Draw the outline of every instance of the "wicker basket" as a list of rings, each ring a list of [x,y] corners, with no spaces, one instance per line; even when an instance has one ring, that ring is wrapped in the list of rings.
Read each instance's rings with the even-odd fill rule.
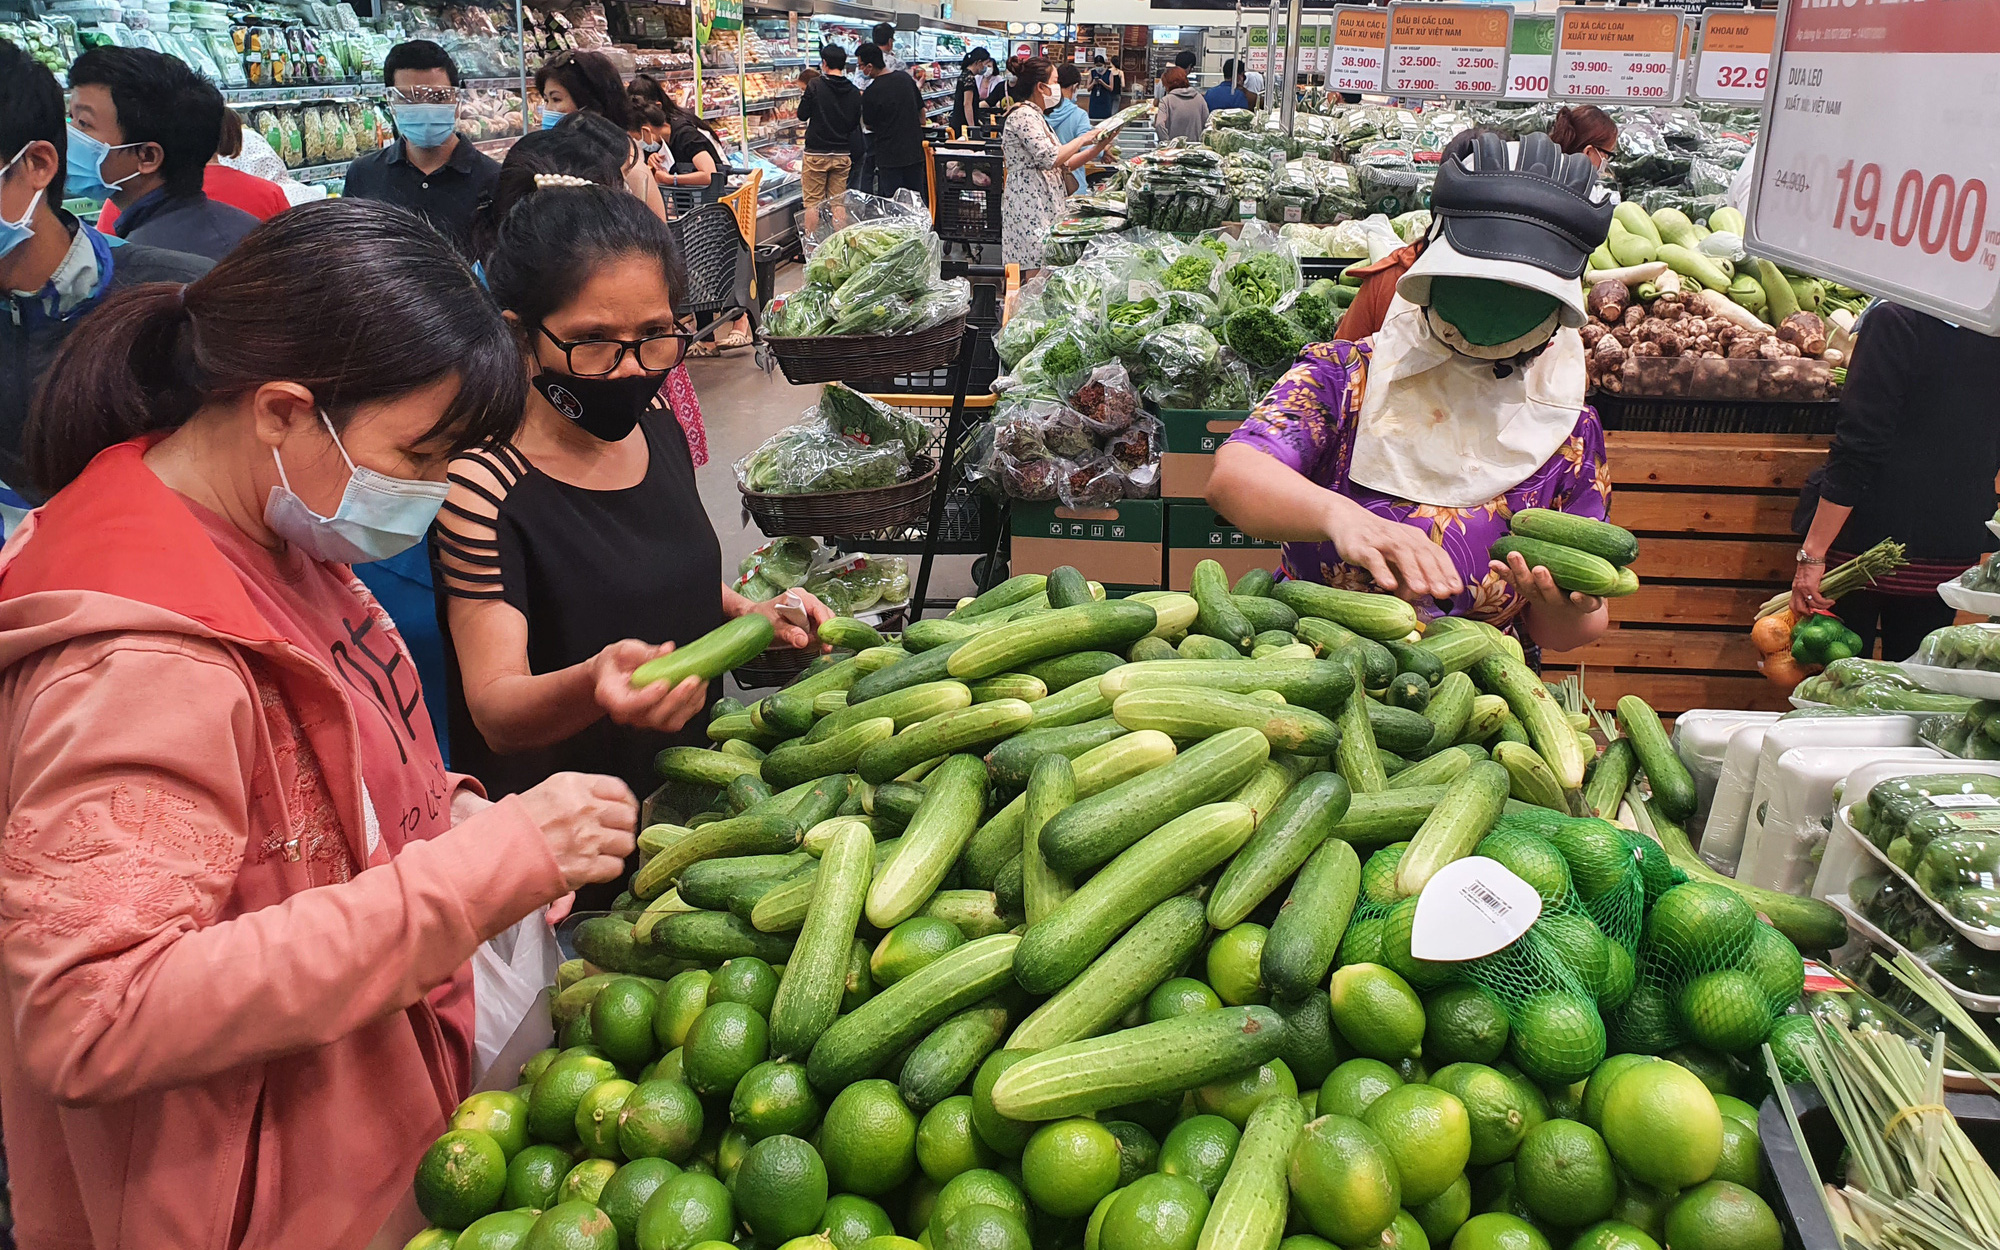
[[[765,536],[839,537],[864,534],[890,526],[908,524],[926,515],[937,474],[936,462],[926,454],[911,458],[909,478],[888,486],[801,494],[775,494],[741,491],[744,504]]]
[[[792,384],[820,383],[855,378],[881,378],[950,365],[956,358],[966,318],[961,316],[935,326],[908,333],[884,335],[835,335],[766,339],[767,346]]]
[[[731,671],[739,685],[746,689],[783,687],[799,676],[819,653],[818,647],[795,648],[773,646]]]

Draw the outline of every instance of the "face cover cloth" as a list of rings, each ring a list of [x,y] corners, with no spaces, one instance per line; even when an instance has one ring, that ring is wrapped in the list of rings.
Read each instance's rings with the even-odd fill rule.
[[[398,133],[412,146],[421,149],[434,149],[442,146],[454,135],[457,112],[457,105],[442,103],[407,103],[394,105],[391,109]]]
[[[291,489],[278,448],[272,448],[282,484],[270,490],[263,517],[273,532],[318,561],[353,564],[385,559],[411,548],[426,535],[449,491],[449,483],[406,480],[354,465],[323,411],[320,416],[352,473],[335,513],[330,518],[315,513]]]
[[[104,182],[101,170],[103,160],[112,151],[141,146],[138,142],[114,146],[108,145],[70,125],[68,130],[65,185],[65,198],[110,199],[121,185],[138,176],[137,170],[114,183]]]
[[[1505,359],[1527,349],[1513,349],[1515,344],[1542,331],[1559,312],[1560,302],[1549,293],[1490,278],[1438,275],[1432,279],[1428,299],[1433,331],[1440,330],[1439,321],[1452,329],[1447,341],[1485,359]],[[1503,348],[1509,349],[1499,356],[1489,353]],[[1529,349],[1540,343],[1531,341]]]
[[[34,235],[32,221],[34,212],[42,197],[42,192],[38,190],[32,195],[21,216],[12,222],[0,217],[0,259],[4,257]],[[0,166],[0,178],[20,159],[20,151],[4,166]]]
[[[1493,362],[1456,351],[1435,333],[1425,311],[1399,296],[1392,302],[1382,329],[1374,336],[1350,469],[1350,480],[1404,501],[1459,508],[1483,505],[1527,479],[1556,452],[1575,427],[1585,396],[1584,348],[1575,329],[1558,328],[1544,350],[1524,367],[1509,368],[1499,377]]]
[[[556,411],[594,437],[607,442],[617,442],[631,433],[641,415],[652,405],[665,379],[665,373],[645,373],[621,377],[580,377],[544,369],[532,379],[532,384]]]

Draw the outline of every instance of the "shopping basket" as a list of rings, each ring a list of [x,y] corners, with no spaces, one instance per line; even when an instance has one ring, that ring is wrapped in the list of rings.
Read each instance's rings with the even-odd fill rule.
[[[944,243],[982,244],[1000,242],[1002,226],[1001,208],[1004,172],[998,147],[962,143],[935,147],[932,151],[936,233]]]

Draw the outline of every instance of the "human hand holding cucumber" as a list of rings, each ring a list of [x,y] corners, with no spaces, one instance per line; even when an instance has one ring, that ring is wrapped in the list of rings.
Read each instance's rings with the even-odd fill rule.
[[[698,676],[689,676],[676,683],[659,680],[635,687],[632,676],[643,664],[674,651],[674,643],[650,644],[632,638],[609,644],[590,661],[594,702],[618,725],[669,733],[678,731],[703,710],[708,682]]]
[[[764,616],[774,625],[776,646],[799,648],[815,645],[819,626],[836,615],[815,596],[802,589],[788,590],[767,601],[754,602],[725,588],[724,615],[733,618],[752,613]]]
[[[1568,650],[1593,640],[1603,628],[1599,618],[1605,615],[1607,600],[1599,596],[1560,590],[1547,567],[1530,566],[1520,552],[1509,552],[1505,559],[1490,561],[1490,568],[1510,585],[1526,606],[1530,619],[1529,631],[1537,643],[1551,650]]]
[[[1367,569],[1381,590],[1411,600],[1426,598],[1449,598],[1463,591],[1463,580],[1443,548],[1430,540],[1422,530],[1378,516],[1346,497],[1322,491],[1328,510],[1325,533],[1346,563]]]

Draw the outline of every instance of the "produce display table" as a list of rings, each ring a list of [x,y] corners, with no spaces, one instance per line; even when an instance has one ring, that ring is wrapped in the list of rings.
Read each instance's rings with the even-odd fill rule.
[[[1544,676],[1553,681],[1580,667],[1587,693],[1605,707],[1623,694],[1638,694],[1666,717],[1699,706],[1785,711],[1786,694],[1761,676],[1748,630],[1758,606],[1790,585],[1797,543],[1789,522],[1805,477],[1823,462],[1831,438],[1813,435],[1609,432],[1606,437],[1613,492],[1609,519],[1640,536],[1641,554],[1633,567],[1643,582],[1638,594],[1610,601],[1612,627],[1598,642],[1577,651],[1545,655]]]

